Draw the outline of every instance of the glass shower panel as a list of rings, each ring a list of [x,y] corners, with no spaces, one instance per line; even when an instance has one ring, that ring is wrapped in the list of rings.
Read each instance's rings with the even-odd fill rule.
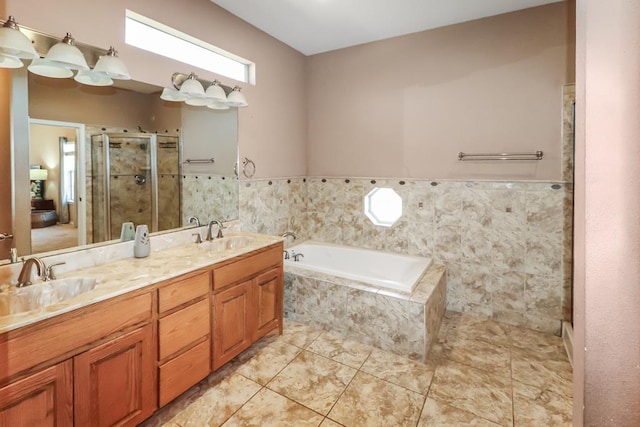
[[[157,135],[157,142],[158,184],[158,230],[166,230],[180,227],[180,208],[181,204],[180,197],[180,167],[179,140],[178,136]]]
[[[90,149],[91,157],[91,161],[86,164],[87,176],[91,178],[86,180],[87,186],[86,193],[90,198],[87,202],[87,243],[101,242],[106,240],[105,214],[104,203],[106,189],[104,183],[105,161],[103,151],[104,136],[101,133],[96,135],[91,135],[91,145]]]
[[[108,218],[108,223],[110,231],[107,236],[107,240],[119,238],[123,222],[132,222],[136,225],[145,224],[153,231],[153,210],[152,181],[151,136],[141,135],[106,135],[109,146],[108,162],[110,194]]]

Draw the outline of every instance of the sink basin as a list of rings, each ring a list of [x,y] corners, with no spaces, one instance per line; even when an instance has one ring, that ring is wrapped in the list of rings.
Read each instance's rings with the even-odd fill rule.
[[[198,248],[205,251],[214,252],[219,252],[231,249],[239,249],[251,244],[254,242],[254,239],[248,237],[242,236],[232,236],[230,237],[220,238],[198,244]]]
[[[96,278],[73,277],[38,283],[21,288],[13,287],[8,291],[0,293],[0,316],[15,314],[42,308],[74,298],[76,296],[89,291],[95,288],[96,282]]]

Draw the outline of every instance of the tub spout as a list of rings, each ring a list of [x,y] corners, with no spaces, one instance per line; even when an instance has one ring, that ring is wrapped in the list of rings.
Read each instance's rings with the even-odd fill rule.
[[[301,253],[295,253],[291,256],[295,262],[298,262],[302,256],[303,259],[304,257],[305,256]]]
[[[295,241],[297,239],[297,235],[293,232],[291,231],[287,231],[280,236],[285,239],[288,237],[292,237]]]

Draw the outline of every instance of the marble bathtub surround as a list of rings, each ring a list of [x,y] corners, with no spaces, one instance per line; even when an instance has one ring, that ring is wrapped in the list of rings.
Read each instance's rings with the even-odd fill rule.
[[[285,268],[284,291],[284,309],[286,318],[328,331],[332,334],[343,337],[417,360],[424,361],[437,334],[446,306],[446,289],[445,266],[434,264],[424,274],[413,293],[405,293],[377,288],[358,282],[291,266]],[[354,353],[332,355],[331,353],[324,355],[357,368],[363,355],[354,348]],[[329,340],[330,336],[323,335],[320,341]]]
[[[447,354],[430,355],[426,363],[420,363],[295,322],[285,320],[283,336],[266,336],[257,346],[242,354],[170,404],[144,423],[142,427],[259,426],[384,426],[438,427],[447,426],[571,426],[572,399],[557,393],[543,384],[532,384],[533,379],[518,378],[509,371],[496,374],[488,362],[476,366],[477,360],[468,360],[462,363],[449,359]],[[526,351],[517,346],[527,343],[540,344],[530,351],[543,363],[562,360],[563,355],[546,352],[559,338],[465,314],[446,312],[438,342],[449,340],[455,353],[460,350],[456,347],[499,340],[508,351]],[[263,354],[296,346],[296,351],[284,350],[277,369],[273,369],[272,357]],[[548,347],[543,347],[540,336],[556,339],[547,341]],[[464,337],[465,341],[454,341],[455,336]],[[247,371],[260,382],[246,376]]]
[[[243,229],[277,235],[284,230],[293,230],[301,237],[327,242],[433,258],[434,262],[446,265],[448,272],[447,300],[449,309],[479,315],[513,325],[519,325],[554,334],[560,334],[561,321],[571,319],[571,247],[572,185],[566,182],[494,181],[463,181],[365,178],[331,178],[311,177],[243,181],[240,185],[240,219]],[[364,214],[363,197],[375,187],[391,187],[403,198],[403,217],[392,227],[374,226]]]

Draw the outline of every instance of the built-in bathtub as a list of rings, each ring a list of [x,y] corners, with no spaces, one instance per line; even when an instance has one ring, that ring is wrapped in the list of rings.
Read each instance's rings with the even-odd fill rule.
[[[430,258],[411,256],[357,248],[312,241],[308,241],[288,249],[289,259],[285,259],[285,266],[290,265],[300,268],[328,274],[386,289],[409,293],[413,291],[425,272],[433,262]],[[301,257],[294,257],[298,253],[304,255]]]
[[[425,360],[433,340],[437,334],[446,306],[446,275],[444,266],[432,263],[430,259],[369,250],[312,241],[308,241],[287,249],[290,258],[285,261],[285,290],[284,301],[285,317],[367,344],[417,360]],[[293,253],[304,255],[297,261],[293,260]]]

